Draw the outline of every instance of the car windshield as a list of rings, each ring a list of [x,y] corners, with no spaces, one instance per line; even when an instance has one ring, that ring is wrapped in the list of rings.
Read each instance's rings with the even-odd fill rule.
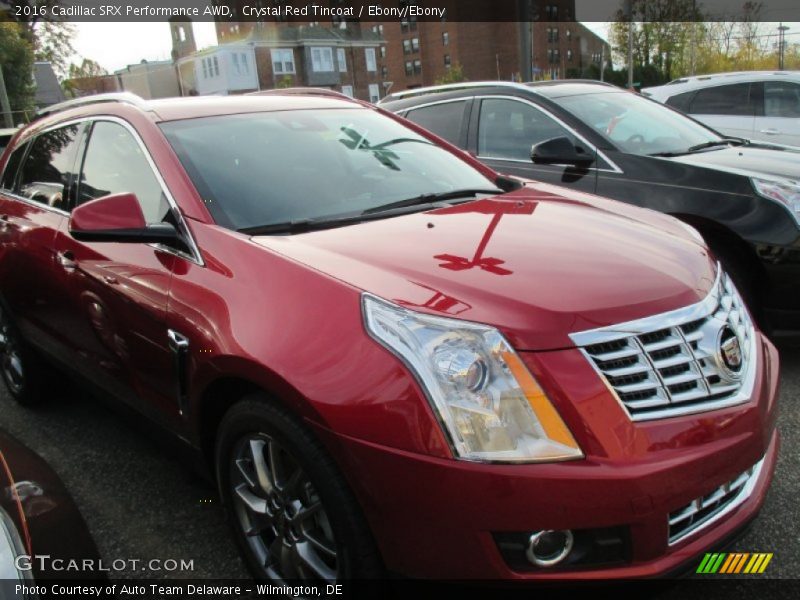
[[[218,224],[237,230],[251,230],[272,225],[372,212],[393,206],[412,205],[442,194],[456,198],[458,190],[493,190],[496,185],[468,163],[390,118],[366,108],[279,111],[192,119],[162,123],[161,127]]]
[[[559,104],[624,152],[641,155],[686,153],[695,147],[723,141],[721,137],[709,129],[658,103],[629,92],[611,91],[558,98]]]

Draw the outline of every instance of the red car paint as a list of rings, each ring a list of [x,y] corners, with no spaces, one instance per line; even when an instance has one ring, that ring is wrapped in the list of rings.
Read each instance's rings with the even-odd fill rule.
[[[119,102],[75,108],[43,119],[22,132],[12,147],[54,124],[102,115],[123,119],[138,133],[184,218],[202,258],[200,262],[145,244],[80,243],[70,235],[68,217],[0,191],[0,214],[8,216],[0,238],[0,290],[27,338],[47,353],[169,429],[208,456],[221,415],[237,397],[225,391],[261,388],[311,425],[345,474],[368,520],[388,569],[414,576],[461,578],[480,577],[526,579],[650,576],[669,572],[747,523],[761,507],[774,467],[779,439],[775,427],[779,357],[769,341],[757,332],[757,376],[752,399],[731,408],[648,422],[633,422],[568,335],[686,307],[706,297],[715,281],[715,261],[686,227],[663,215],[532,181],[514,193],[437,210],[293,236],[251,237],[217,225],[157,124],[162,121],[264,111],[343,107],[345,100],[279,95],[255,98],[211,98],[153,101],[147,111]],[[405,365],[365,333],[360,298],[365,291],[418,311],[494,325],[509,339],[558,410],[583,451],[585,459],[553,464],[499,465],[457,461],[422,389]],[[508,568],[491,536],[494,532],[613,526],[629,528],[631,561],[612,568],[520,572]],[[666,538],[666,515],[743,472],[766,456],[758,486],[748,500],[715,525],[670,548]],[[167,333],[171,328],[190,340],[186,405],[179,402]],[[496,176],[475,159],[427,133],[422,133],[486,175]],[[67,256],[71,267],[65,269],[56,259]]]

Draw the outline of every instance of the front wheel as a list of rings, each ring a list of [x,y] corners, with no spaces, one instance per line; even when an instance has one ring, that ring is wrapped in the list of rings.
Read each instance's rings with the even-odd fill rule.
[[[46,378],[41,360],[25,343],[11,319],[10,315],[4,306],[0,305],[0,374],[11,396],[21,405],[32,406],[40,403],[43,399]]]
[[[356,578],[377,578],[381,576],[380,559],[360,509],[334,463],[321,445],[295,418],[259,395],[254,395],[236,404],[225,416],[219,430],[216,454],[216,465],[220,494],[232,525],[237,543],[250,570],[256,578],[280,584],[292,581],[325,584]]]

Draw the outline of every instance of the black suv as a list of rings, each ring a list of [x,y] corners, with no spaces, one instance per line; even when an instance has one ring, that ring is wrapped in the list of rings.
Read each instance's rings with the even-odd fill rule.
[[[503,82],[468,83],[411,90],[387,96],[379,105],[403,116],[465,150],[500,172],[574,188],[671,214],[696,228],[733,276],[760,324],[775,336],[800,334],[800,149],[763,144],[725,136],[672,109],[634,93],[600,82],[568,80],[527,84]]]

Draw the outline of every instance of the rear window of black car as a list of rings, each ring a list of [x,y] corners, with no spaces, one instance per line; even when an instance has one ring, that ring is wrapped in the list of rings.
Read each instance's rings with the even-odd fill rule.
[[[369,109],[340,109],[281,111],[202,118],[162,123],[161,127],[216,222],[231,229],[244,229],[306,219],[320,219],[337,215],[359,213],[376,207],[426,194],[444,193],[452,190],[495,187],[482,173],[463,160],[392,119]]]
[[[467,101],[452,101],[410,110],[405,116],[410,120],[455,145],[460,145],[461,132]]]

